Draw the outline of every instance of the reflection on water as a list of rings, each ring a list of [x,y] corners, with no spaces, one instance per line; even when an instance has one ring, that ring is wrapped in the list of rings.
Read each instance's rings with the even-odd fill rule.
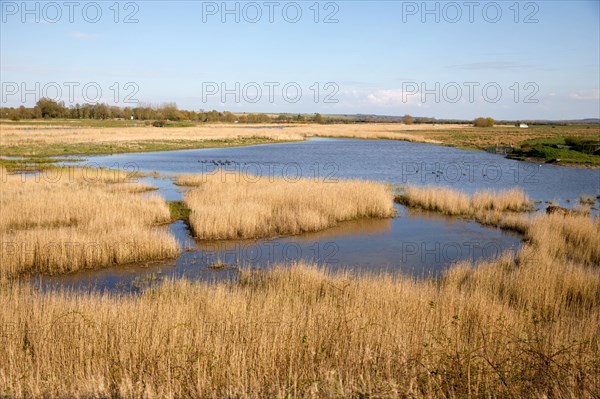
[[[184,277],[206,281],[229,279],[236,275],[236,266],[265,268],[280,262],[314,262],[331,269],[350,268],[356,271],[405,273],[416,277],[435,276],[454,263],[461,260],[474,261],[492,258],[507,250],[516,250],[521,246],[520,236],[480,225],[473,221],[442,216],[433,213],[409,211],[397,205],[398,215],[395,219],[350,221],[320,232],[272,239],[217,242],[195,242],[189,238],[187,226],[181,221],[169,226],[185,250],[177,260],[111,267],[103,270],[84,271],[65,276],[31,278],[43,285],[133,291],[166,277]],[[488,153],[399,141],[379,140],[315,139],[303,142],[230,148],[191,150],[90,157],[88,161],[94,166],[115,167],[134,164],[136,170],[150,173],[156,171],[165,176],[187,173],[209,172],[207,165],[222,165],[231,172],[244,171],[293,179],[299,176],[322,179],[361,178],[399,184],[444,185],[470,193],[483,189],[523,188],[533,199],[554,201],[563,206],[583,195],[596,196],[600,190],[600,171],[519,162]],[[140,181],[159,187],[159,193],[168,200],[182,200],[186,188],[174,186],[174,177],[148,177]],[[217,270],[209,267],[216,262],[230,266]]]
[[[393,219],[361,219],[342,223],[337,226],[324,230],[316,232],[307,233],[290,237],[287,238],[296,243],[303,243],[326,242],[334,240],[352,237],[361,237],[377,235],[382,235],[390,231],[392,227]],[[199,249],[207,251],[215,248],[219,248],[225,251],[234,248],[241,246],[250,246],[262,241],[269,242],[275,242],[280,240],[272,240],[268,241],[262,240],[227,240],[223,241],[201,241],[196,245]]]

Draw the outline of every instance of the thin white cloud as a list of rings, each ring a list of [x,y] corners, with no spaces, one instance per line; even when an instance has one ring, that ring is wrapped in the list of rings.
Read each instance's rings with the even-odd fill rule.
[[[576,92],[570,94],[569,97],[575,100],[600,100],[600,92],[599,88],[594,90],[580,90]]]
[[[529,68],[529,65],[521,64],[510,61],[485,61],[487,62],[466,63],[468,64],[455,65],[451,66],[454,68],[466,70],[512,70],[516,69]]]
[[[76,31],[74,32],[70,32],[69,35],[70,36],[73,38],[80,40],[96,40],[98,35],[85,33],[83,32]]]
[[[417,106],[421,105],[419,93],[409,92],[405,92],[400,89],[384,89],[382,90],[378,90],[368,94],[367,99],[371,104],[379,106],[408,105],[407,104],[417,105]]]

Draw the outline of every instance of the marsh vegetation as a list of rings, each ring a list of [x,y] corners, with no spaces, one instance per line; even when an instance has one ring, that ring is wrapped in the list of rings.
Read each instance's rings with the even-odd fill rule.
[[[126,172],[95,169],[64,168],[55,170],[53,181],[32,176],[8,174],[5,169],[1,169],[2,179],[0,186],[0,237],[2,244],[0,278],[6,279],[29,273],[67,273],[83,269],[160,259],[172,258],[180,254],[175,240],[169,233],[157,226],[170,221],[169,210],[164,200],[156,196],[142,196],[138,193],[154,189],[148,186],[128,182]]]
[[[0,237],[3,244],[0,293],[0,383],[0,397],[340,397],[593,397],[600,389],[600,269],[600,220],[583,212],[549,215],[532,212],[533,202],[522,190],[479,191],[472,195],[445,188],[407,186],[395,199],[403,205],[519,231],[524,241],[522,248],[480,262],[459,261],[437,278],[419,279],[399,274],[332,272],[320,265],[305,262],[280,264],[267,270],[241,269],[231,281],[205,282],[166,279],[150,274],[137,294],[68,290],[43,290],[18,278],[24,274],[41,273],[55,274],[119,264],[177,257],[182,249],[162,225],[175,220],[188,220],[198,240],[271,237],[323,230],[350,220],[394,216],[392,186],[361,180],[286,179],[235,173],[178,176],[177,183],[189,188],[183,201],[167,202],[149,192],[151,186],[130,182],[131,174],[100,169],[51,168],[61,179],[36,179],[36,175],[12,175],[2,168]],[[219,258],[206,266],[216,273],[225,273],[235,267]],[[595,198],[584,195],[577,206],[589,206]],[[35,144],[54,140],[52,133]],[[79,138],[86,144],[93,133]]]
[[[211,284],[169,280],[136,296],[93,293],[53,292],[41,294],[31,287],[16,283],[0,291],[0,325],[9,327],[1,347],[0,384],[3,396],[20,397],[291,397],[460,397],[493,395],[507,397],[593,397],[600,388],[600,365],[596,354],[600,351],[600,223],[584,216],[537,216],[528,230],[531,242],[519,252],[474,265],[465,261],[448,270],[439,280],[417,280],[401,276],[333,274],[310,264],[283,265],[269,271],[243,271],[235,282]]]
[[[207,240],[264,238],[318,231],[334,226],[342,222],[362,218],[388,218],[394,216],[393,195],[391,188],[380,183],[357,180],[343,180],[329,181],[322,179],[287,179],[228,172],[224,170],[218,170],[213,174],[186,175],[178,177],[177,184],[194,187],[185,195],[185,205],[191,209],[190,222],[196,238]]]

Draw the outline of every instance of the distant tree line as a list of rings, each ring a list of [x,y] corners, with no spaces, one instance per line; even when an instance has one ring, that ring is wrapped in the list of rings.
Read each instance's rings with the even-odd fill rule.
[[[194,111],[180,110],[175,103],[168,103],[157,106],[141,105],[134,107],[126,107],[110,106],[104,103],[75,105],[67,107],[63,102],[59,102],[46,98],[41,98],[32,109],[24,106],[16,108],[1,108],[0,117],[17,121],[27,119],[52,119],[56,118],[75,119],[124,119],[147,120],[180,121],[205,122],[252,123],[270,123],[273,119],[264,113],[236,115],[230,112],[208,111]]]
[[[490,127],[497,123],[491,118],[478,118],[473,121],[436,119],[431,117],[414,117],[408,114],[401,117],[374,115],[333,115],[285,113],[271,115],[263,113],[240,113],[236,114],[226,111],[196,111],[182,110],[174,103],[167,103],[159,105],[142,104],[132,107],[125,107],[111,106],[105,103],[91,104],[78,104],[67,106],[62,102],[58,102],[47,98],[41,98],[32,109],[24,106],[0,108],[0,118],[13,120],[44,119],[62,118],[67,119],[117,119],[151,121],[158,121],[157,126],[164,126],[169,122],[213,123],[217,122],[230,123],[307,123],[330,124],[383,123],[426,124],[441,124],[472,123],[477,127]]]
[[[98,120],[115,119],[154,121],[153,125],[158,127],[166,126],[168,122],[182,122],[180,121],[207,123],[221,122],[226,123],[308,123],[329,124],[362,123],[393,122],[393,120],[383,119],[373,116],[347,115],[325,116],[319,113],[309,114],[284,113],[273,115],[262,113],[236,114],[225,111],[191,111],[179,109],[175,103],[167,103],[160,105],[141,104],[134,107],[125,107],[111,106],[105,103],[91,104],[77,104],[69,106],[65,106],[64,102],[58,102],[48,98],[41,98],[32,109],[24,106],[16,108],[0,108],[0,118],[15,120],[13,121],[36,119],[94,119]],[[434,118],[414,118],[407,114],[401,121],[408,124],[433,122]]]

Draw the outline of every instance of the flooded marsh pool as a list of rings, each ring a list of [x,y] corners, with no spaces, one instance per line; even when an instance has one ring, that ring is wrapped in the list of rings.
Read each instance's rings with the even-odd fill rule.
[[[359,178],[400,185],[432,185],[447,186],[470,194],[483,189],[499,190],[516,187],[523,189],[533,200],[542,201],[540,207],[551,201],[562,206],[572,206],[581,195],[596,196],[600,190],[600,170],[556,166],[515,161],[493,154],[425,144],[385,140],[313,139],[303,142],[216,149],[205,149],[90,157],[77,165],[124,169],[158,175],[140,178],[141,182],[156,186],[158,194],[171,201],[181,201],[187,188],[174,185],[175,175],[193,173],[241,173],[249,178],[255,175],[283,177],[292,182],[300,177],[322,179],[333,184],[339,179]],[[521,245],[521,237],[517,234],[482,226],[473,221],[414,211],[396,205],[398,215],[392,219],[350,221],[320,232],[265,240],[210,242],[192,240],[185,222],[178,221],[169,228],[185,249],[177,260],[139,265],[116,266],[100,270],[90,270],[63,276],[38,276],[31,279],[47,286],[87,287],[102,290],[135,289],[162,278],[183,277],[207,281],[228,279],[235,275],[237,267],[267,267],[276,263],[304,261],[315,262],[332,270],[348,268],[358,272],[378,272],[403,273],[419,278],[437,275],[455,262],[463,260],[474,261],[493,258],[505,250],[516,251]]]

